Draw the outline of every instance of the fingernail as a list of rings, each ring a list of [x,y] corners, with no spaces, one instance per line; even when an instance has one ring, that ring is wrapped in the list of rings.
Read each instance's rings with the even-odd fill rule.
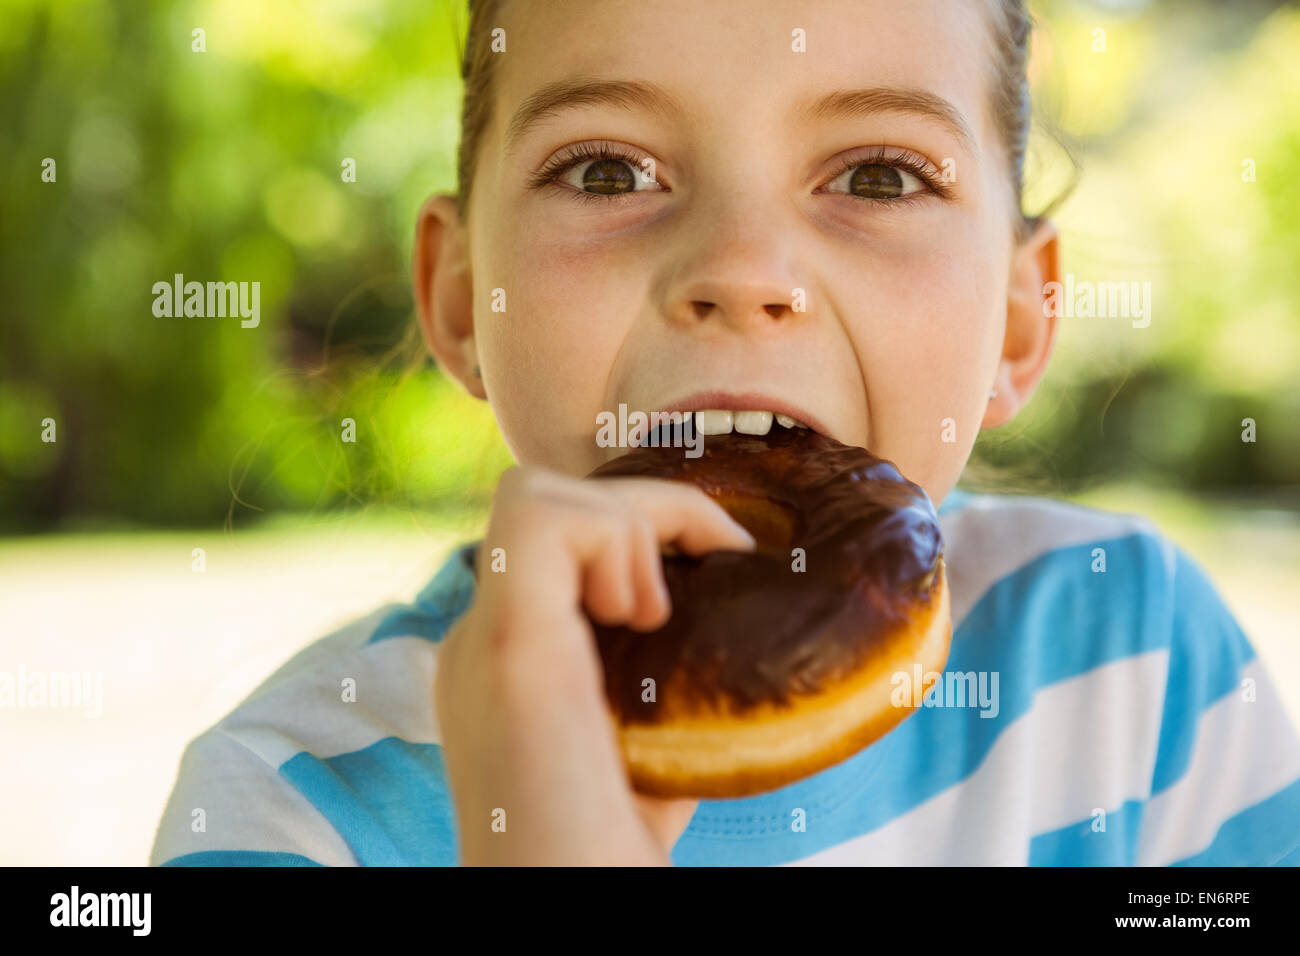
[[[749,544],[752,547],[756,547],[756,540],[752,534],[742,525],[734,519],[732,519],[733,523],[740,533]]]

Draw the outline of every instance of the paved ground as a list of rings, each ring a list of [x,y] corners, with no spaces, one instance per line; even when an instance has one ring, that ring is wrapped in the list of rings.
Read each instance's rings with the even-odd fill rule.
[[[463,532],[417,525],[410,517],[378,520],[370,517],[246,532],[79,536],[0,541],[0,670],[103,672],[102,715],[88,718],[81,709],[0,708],[0,864],[144,865],[184,744],[220,718],[274,669],[311,640],[389,600],[410,600]],[[1297,586],[1300,582],[1300,527],[1294,514],[1231,515],[1205,512],[1129,490],[1093,496],[1093,503],[1150,514],[1208,568],[1284,690],[1292,716],[1300,726],[1300,637],[1297,633]],[[206,550],[206,572],[191,570],[193,548]]]
[[[7,778],[0,804],[0,864],[144,864],[185,743],[217,721],[276,668],[307,643],[390,600],[409,600],[431,575],[454,540],[448,533],[398,525],[383,529],[339,525],[333,528],[237,533],[229,540],[220,533],[151,534],[146,538],[52,538],[0,545],[0,670],[103,672],[102,716],[89,718],[82,710],[0,708],[0,767]],[[194,573],[191,554],[198,546],[206,550],[206,572]]]

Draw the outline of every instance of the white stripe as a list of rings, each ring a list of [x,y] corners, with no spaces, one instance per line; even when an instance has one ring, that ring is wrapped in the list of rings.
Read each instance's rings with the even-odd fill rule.
[[[1231,817],[1275,794],[1300,777],[1300,743],[1282,702],[1259,657],[1242,670],[1242,678],[1254,678],[1257,697],[1253,702],[1244,701],[1240,689],[1235,689],[1203,712],[1199,721],[1195,746],[1185,775],[1150,801],[1145,810],[1137,859],[1138,865],[1166,865],[1199,853],[1211,844],[1219,828]]]
[[[330,665],[342,655],[363,648],[381,622],[392,612],[405,607],[398,604],[387,604],[304,647],[259,684],[240,705],[266,694],[283,684],[298,680],[304,672],[314,669],[321,665]]]
[[[1031,834],[1047,833],[1089,818],[1098,808],[1110,812],[1128,800],[1148,800],[1159,740],[1169,663],[1168,649],[1158,649],[1109,663],[1051,686],[1038,694],[1033,712],[1036,738],[1033,765],[1035,795],[1030,822]]]
[[[972,495],[968,504],[939,518],[944,540],[954,626],[958,625],[979,599],[993,584],[1035,559],[1055,550],[1135,533],[1148,533],[1158,537],[1164,552],[1167,579],[1172,579],[1173,550],[1148,519],[1137,515],[1120,514],[1039,497]]]
[[[178,780],[160,822],[150,857],[150,866],[156,866],[182,855],[202,851],[231,850],[296,853],[330,866],[355,866],[359,863],[331,823],[278,772],[236,741],[212,729],[190,743],[182,758]],[[194,810],[203,809],[206,832],[193,833]]]
[[[1158,650],[1112,662],[1038,691],[1032,709],[1003,730],[982,762],[967,778],[876,830],[799,860],[795,865],[1026,865],[1031,837],[1087,819],[1096,807],[1112,811],[1126,800],[1147,798],[1158,740],[1169,652]],[[971,719],[984,719],[972,708]]]
[[[441,743],[432,696],[438,644],[416,637],[394,637],[328,657],[244,703],[217,725],[276,768],[302,750],[322,759],[363,749],[392,735],[412,743]],[[343,680],[355,679],[355,703],[343,700]]]

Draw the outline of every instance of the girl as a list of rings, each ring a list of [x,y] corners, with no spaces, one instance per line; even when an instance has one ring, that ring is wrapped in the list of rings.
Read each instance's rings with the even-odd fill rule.
[[[1054,225],[1021,214],[1021,181],[1028,123],[1028,15],[1021,0],[809,0],[752,5],[744,0],[490,0],[471,4],[458,194],[432,197],[419,215],[413,274],[421,328],[443,371],[490,405],[519,466],[501,480],[482,545],[461,547],[412,605],[380,612],[309,647],[188,748],[151,857],[160,864],[1172,864],[1300,864],[1300,743],[1255,652],[1197,565],[1142,520],[1038,499],[966,494],[954,489],[979,430],[1007,423],[1027,401],[1047,367],[1057,326],[1044,289],[1060,278]],[[940,506],[955,625],[947,671],[979,674],[998,692],[988,706],[924,707],[856,757],[785,788],[746,799],[704,802],[645,799],[628,786],[610,724],[587,616],[650,631],[669,617],[659,549],[670,544],[689,552],[753,547],[750,535],[694,487],[649,480],[581,480],[617,450],[595,442],[596,422],[625,404],[628,409],[694,411],[703,434],[782,427],[791,418],[892,461]]]

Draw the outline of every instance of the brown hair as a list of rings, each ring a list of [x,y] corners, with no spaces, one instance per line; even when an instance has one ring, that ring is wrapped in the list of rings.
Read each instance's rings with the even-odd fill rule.
[[[990,31],[997,70],[992,97],[993,114],[1005,148],[1018,218],[1018,233],[1022,238],[1047,211],[1034,218],[1023,214],[1024,165],[1031,124],[1031,104],[1027,73],[1033,22],[1025,0],[986,0],[990,10]],[[494,54],[491,50],[491,32],[497,25],[506,0],[468,0],[469,20],[464,51],[459,58],[464,87],[460,142],[457,162],[458,172],[457,208],[464,222],[473,186],[475,166],[494,103]],[[1051,206],[1059,204],[1060,196]]]
[[[460,142],[457,160],[458,179],[456,198],[458,213],[464,223],[473,185],[474,171],[483,136],[491,116],[494,102],[494,54],[491,49],[491,32],[497,25],[505,0],[468,0],[469,21],[464,50],[461,54],[459,64],[464,84]]]

